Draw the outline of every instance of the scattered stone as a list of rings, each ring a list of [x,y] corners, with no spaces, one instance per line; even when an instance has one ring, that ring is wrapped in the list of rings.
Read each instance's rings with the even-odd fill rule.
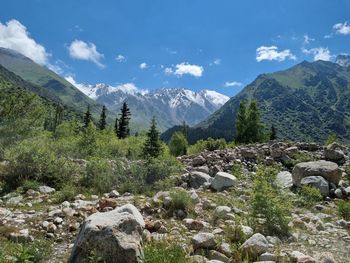
[[[24,229],[17,232],[10,233],[8,239],[13,242],[18,243],[26,243],[34,241],[34,239],[30,234],[29,236],[29,231],[28,229]]]
[[[39,186],[38,189],[39,192],[43,194],[50,194],[55,192],[56,191],[55,189],[48,186]]]
[[[141,245],[141,237],[145,224],[141,214],[133,205],[128,204],[106,213],[96,213],[88,217],[83,224],[74,245],[72,252],[68,261],[70,263],[87,261],[92,251],[96,252],[96,256],[102,257],[107,262],[125,262],[136,263],[143,258],[143,249]]]
[[[307,185],[312,186],[320,190],[321,195],[325,197],[329,195],[329,184],[323,177],[319,176],[309,176],[302,178],[302,179],[300,183],[301,186]]]
[[[192,244],[195,250],[201,248],[207,249],[211,249],[215,247],[216,245],[215,237],[213,233],[200,232],[192,237]]]
[[[211,188],[212,188],[217,191],[221,191],[235,185],[237,181],[237,178],[231,174],[223,172],[218,172],[215,176],[213,180],[211,182]]]
[[[207,174],[200,172],[195,172],[197,171],[190,173],[189,182],[189,186],[194,188],[196,189],[202,186],[207,183],[210,183],[210,181],[212,178]]]
[[[269,245],[268,241],[266,239],[262,234],[258,233],[256,233],[243,243],[241,247],[239,248],[245,253],[251,256],[255,257],[259,255],[268,251]]]

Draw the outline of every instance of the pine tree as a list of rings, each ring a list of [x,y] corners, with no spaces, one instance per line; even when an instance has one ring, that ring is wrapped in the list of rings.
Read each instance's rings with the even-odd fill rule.
[[[99,123],[98,126],[99,130],[105,130],[106,128],[107,123],[106,122],[106,108],[107,107],[103,106],[102,111],[100,117]]]
[[[181,129],[181,131],[185,137],[187,141],[188,133],[188,127],[185,121],[183,121]]]
[[[88,106],[87,110],[84,117],[84,128],[87,128],[90,122],[92,122],[92,116],[90,112],[90,106]]]
[[[239,143],[245,143],[246,141],[246,136],[247,120],[247,116],[246,101],[242,100],[240,103],[238,111],[236,118],[236,141]]]
[[[246,138],[248,143],[253,143],[261,141],[263,138],[263,134],[262,129],[263,127],[261,123],[260,116],[261,115],[256,101],[251,101],[248,111],[247,121]]]
[[[122,107],[119,121],[118,132],[117,134],[119,139],[123,139],[129,136],[130,135],[129,122],[131,113],[126,102],[124,102]]]
[[[119,132],[119,126],[118,117],[116,117],[115,122],[114,129],[117,136],[118,136]]]
[[[272,125],[271,128],[270,136],[270,140],[276,140],[277,138],[277,131],[274,125]]]
[[[143,153],[145,157],[151,157],[155,158],[161,155],[163,150],[162,147],[161,142],[159,137],[159,133],[156,126],[156,121],[154,116],[152,119],[150,128],[148,132],[147,133],[147,138],[144,145],[143,149]]]

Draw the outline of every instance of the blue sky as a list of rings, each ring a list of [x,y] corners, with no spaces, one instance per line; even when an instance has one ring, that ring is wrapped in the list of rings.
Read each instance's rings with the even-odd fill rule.
[[[211,89],[232,96],[249,83],[259,74],[284,69],[304,60],[312,61],[316,59],[333,60],[337,54],[350,52],[350,0],[246,0],[242,1],[224,0],[129,0],[125,1],[115,0],[62,0],[58,1],[48,0],[3,0],[1,4],[0,21],[0,46],[10,47],[24,53],[40,63],[79,83],[93,84],[102,82],[112,85],[132,83],[138,88],[150,90],[165,87],[182,87],[194,90]]]

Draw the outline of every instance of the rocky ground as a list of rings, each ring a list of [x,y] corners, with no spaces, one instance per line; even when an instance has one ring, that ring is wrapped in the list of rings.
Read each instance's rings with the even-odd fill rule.
[[[124,258],[141,257],[143,245],[155,240],[180,243],[188,256],[188,262],[240,262],[238,254],[246,253],[249,257],[249,262],[350,262],[350,222],[343,219],[336,212],[337,200],[350,200],[350,190],[346,168],[349,164],[348,148],[335,144],[325,147],[313,144],[299,144],[271,143],[242,146],[231,149],[213,151],[191,156],[183,156],[178,158],[185,166],[183,175],[177,178],[177,184],[168,191],[160,192],[150,197],[125,193],[121,195],[115,190],[100,196],[93,195],[85,196],[81,194],[75,197],[74,201],[65,201],[59,204],[54,204],[55,189],[45,186],[35,190],[29,189],[25,194],[11,193],[1,197],[0,206],[0,235],[10,241],[18,243],[44,241],[51,248],[48,262],[67,262],[71,253],[70,262],[80,262],[86,252],[79,250],[79,246],[89,246],[93,249],[110,246],[117,239],[121,247],[116,253],[122,253]],[[259,164],[278,167],[277,184],[291,200],[298,200],[296,189],[303,185],[311,185],[319,189],[325,199],[310,207],[292,205],[289,220],[290,234],[283,237],[263,235],[254,230],[249,217],[249,201],[254,178]],[[187,195],[190,199],[186,208],[174,205],[177,198],[185,199]],[[109,226],[113,231],[109,232],[100,225]],[[238,230],[240,237],[231,229]],[[78,244],[73,248],[75,240]],[[10,263],[12,258],[7,258]]]

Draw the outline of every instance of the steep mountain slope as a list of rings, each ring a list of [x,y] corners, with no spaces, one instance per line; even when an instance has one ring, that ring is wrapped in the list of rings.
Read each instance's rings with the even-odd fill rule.
[[[311,63],[305,61],[289,69],[271,74],[263,74],[259,76],[250,84],[243,89],[239,94],[232,98],[220,109],[204,121],[197,125],[189,131],[190,142],[203,138],[212,137],[218,138],[222,137],[228,140],[232,140],[234,136],[234,126],[236,113],[241,100],[257,100],[262,113],[262,120],[268,129],[273,123],[278,131],[278,137],[282,139],[314,141],[322,142],[332,132],[336,132],[344,141],[350,142],[350,67],[345,67],[335,63],[323,61],[318,61]]]
[[[204,90],[197,92],[184,89],[161,89],[150,92],[144,92],[137,89],[131,84],[126,84],[115,87],[103,84],[95,85],[76,85],[79,89],[91,98],[95,99],[98,103],[106,105],[112,111],[118,111],[124,101],[128,102],[132,115],[132,123],[135,128],[143,128],[148,127],[150,121],[153,116],[157,117],[158,124],[161,130],[171,127],[176,124],[180,124],[184,121],[190,125],[196,124],[204,119],[224,104],[230,98],[214,91]]]
[[[100,111],[100,107],[92,100],[86,96],[70,83],[52,71],[35,63],[30,59],[15,51],[0,47],[0,65],[13,72],[26,81],[30,82],[30,83],[40,87],[40,94],[38,89],[32,91],[41,95],[41,96],[53,98],[54,97],[56,101],[60,101],[63,105],[74,108],[78,111],[82,112],[86,111],[87,105],[91,105],[92,111],[96,114]]]

